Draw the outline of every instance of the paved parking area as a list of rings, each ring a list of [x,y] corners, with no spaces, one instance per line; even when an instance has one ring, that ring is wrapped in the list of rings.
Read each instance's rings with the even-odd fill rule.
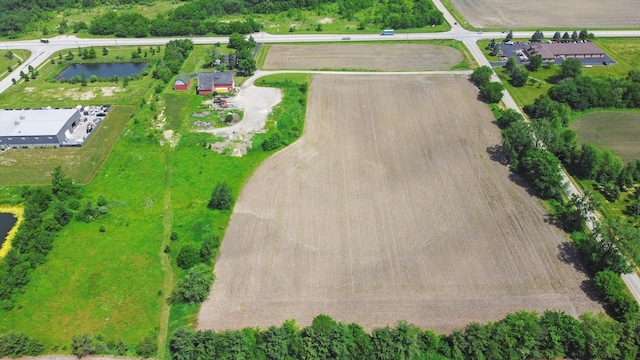
[[[81,119],[70,136],[65,140],[62,146],[81,146],[86,141],[96,128],[105,118],[111,108],[110,104],[101,106],[86,106],[80,111]]]

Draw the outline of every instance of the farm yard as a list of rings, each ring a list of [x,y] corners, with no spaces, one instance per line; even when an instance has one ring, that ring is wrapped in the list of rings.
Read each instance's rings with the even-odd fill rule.
[[[582,142],[588,142],[596,144],[598,148],[610,150],[616,155],[620,157],[624,163],[640,158],[639,140],[640,136],[640,113],[636,112],[617,112],[605,111],[586,114],[578,118],[571,124],[571,128],[575,130],[578,135],[578,139]]]
[[[499,129],[492,123],[493,117],[486,105],[476,100],[477,90],[466,78],[450,75],[348,75],[314,75],[309,93],[305,134],[300,140],[266,160],[245,185],[234,210],[216,266],[217,279],[198,316],[198,328],[218,330],[281,324],[284,320],[293,318],[302,326],[310,325],[312,318],[321,312],[341,321],[358,323],[368,330],[403,320],[444,333],[474,321],[498,320],[511,311],[558,309],[575,316],[587,311],[602,311],[601,305],[590,297],[588,278],[573,261],[574,255],[563,232],[545,221],[547,215],[537,199],[515,180],[494,150],[501,141]]]
[[[400,44],[379,44],[375,45],[354,43],[306,45],[271,45],[264,63],[264,70],[283,69],[333,69],[394,71],[409,70],[445,70],[453,67],[464,61],[464,55],[453,47],[420,43]]]
[[[628,11],[637,7],[637,3],[633,0],[617,0],[606,2],[595,0],[581,1],[578,6],[576,2],[559,2],[551,0],[544,0],[532,2],[501,0],[450,0],[457,11],[472,25],[479,28],[521,28],[575,28],[579,29],[586,28],[611,28],[640,27],[640,19],[638,11]]]

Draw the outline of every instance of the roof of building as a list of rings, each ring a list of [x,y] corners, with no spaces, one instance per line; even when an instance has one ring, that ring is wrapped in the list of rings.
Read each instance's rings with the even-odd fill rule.
[[[183,72],[179,74],[175,82],[175,84],[182,84],[186,85],[190,83],[191,80],[190,79],[189,75]]]
[[[198,83],[197,90],[212,90],[214,85],[215,84],[219,84],[228,85],[233,84],[233,72],[202,72],[197,74],[198,79]]]
[[[42,109],[20,110],[0,110],[0,136],[47,136],[56,135],[73,115],[79,110],[77,109],[52,109],[48,110]]]
[[[605,52],[593,43],[591,42],[569,42],[565,43],[559,42],[561,43],[553,43],[549,44],[545,43],[540,43],[534,44],[525,49],[529,55],[541,54],[543,58],[553,58],[561,56],[595,55],[605,55]]]

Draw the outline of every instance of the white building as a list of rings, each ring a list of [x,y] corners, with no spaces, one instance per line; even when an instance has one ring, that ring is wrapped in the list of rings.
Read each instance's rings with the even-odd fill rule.
[[[59,146],[63,144],[65,139],[69,137],[73,130],[80,122],[80,108],[75,108],[71,109],[36,109],[4,110],[0,109],[0,149],[17,148],[40,146]]]

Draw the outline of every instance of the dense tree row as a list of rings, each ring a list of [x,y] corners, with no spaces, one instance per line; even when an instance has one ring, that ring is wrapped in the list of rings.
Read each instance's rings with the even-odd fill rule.
[[[577,319],[562,312],[548,311],[541,315],[531,312],[521,311],[508,315],[500,321],[486,324],[472,323],[447,335],[439,335],[431,330],[424,330],[401,321],[394,327],[376,328],[369,335],[360,325],[337,322],[325,315],[318,315],[310,326],[300,329],[293,320],[287,321],[280,327],[273,326],[265,330],[249,328],[219,332],[207,331],[197,331],[181,328],[176,331],[170,341],[171,359],[176,360],[217,359],[434,359],[551,359],[555,358],[606,359],[636,358],[640,344],[640,321],[617,322],[601,314],[596,315],[587,313]]]
[[[444,16],[435,6],[430,0],[415,0],[411,1],[393,0],[385,1],[379,11],[380,17],[375,22],[386,28],[397,29],[403,29],[413,27],[419,28],[434,25],[441,25],[444,21]]]
[[[8,357],[17,358],[23,356],[36,356],[41,354],[44,350],[44,346],[42,342],[36,339],[31,338],[24,334],[11,332],[6,334],[0,335],[0,357]]]
[[[631,70],[626,78],[622,78],[612,75],[605,77],[593,77],[581,74],[579,60],[571,59],[567,59],[563,64],[560,76],[563,80],[549,89],[549,97],[554,100],[569,105],[573,110],[580,111],[592,108],[636,108],[640,107],[640,70]],[[570,71],[565,70],[570,67]]]
[[[170,81],[173,76],[178,74],[187,58],[194,47],[193,42],[188,39],[183,39],[181,40],[170,40],[165,46],[165,52],[163,58],[158,62],[152,74],[153,78],[159,79],[167,83]]]

